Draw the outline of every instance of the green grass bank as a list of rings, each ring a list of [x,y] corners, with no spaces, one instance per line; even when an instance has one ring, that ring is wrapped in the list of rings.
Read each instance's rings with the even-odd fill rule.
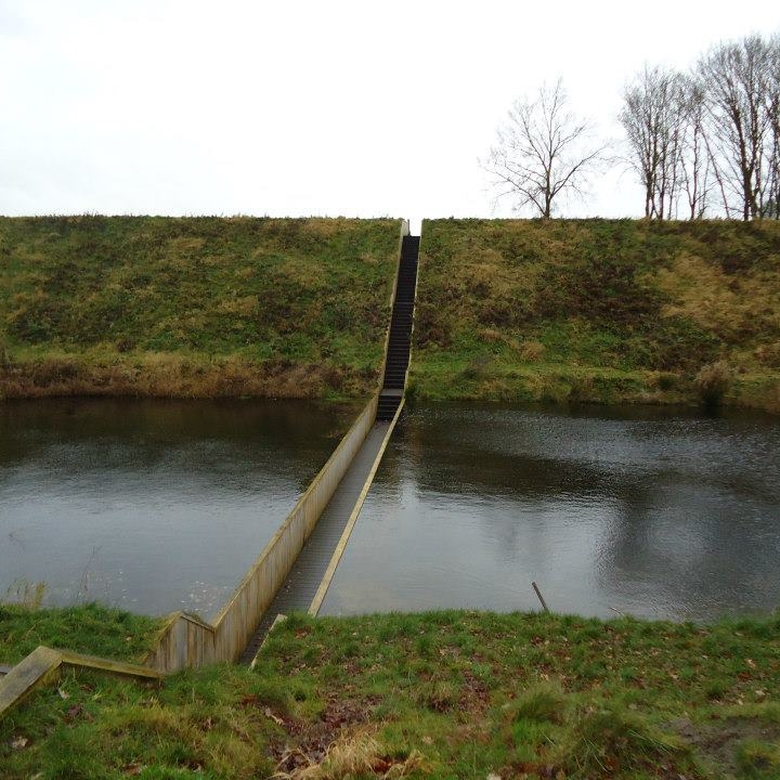
[[[16,604],[8,604],[0,602],[0,664],[14,665],[40,645],[106,657],[127,662],[140,662],[153,646],[155,638],[164,626],[164,620],[137,615],[93,603],[65,608],[35,609]]]
[[[413,394],[428,399],[482,399],[574,403],[578,402],[725,403],[780,412],[780,224],[773,222],[660,222],[597,220],[436,220],[423,223],[417,315],[411,376]]]
[[[254,669],[220,665],[174,676],[160,686],[146,686],[85,673],[65,678],[58,688],[43,688],[0,722],[0,777],[11,778],[232,778],[559,778],[679,779],[776,778],[780,775],[780,619],[743,620],[706,626],[619,619],[608,621],[554,615],[441,612],[322,620],[294,615],[270,637]]]
[[[64,395],[355,397],[371,392],[378,378],[397,256],[398,220],[115,217],[82,217],[0,218],[0,398]],[[780,225],[772,222],[650,222],[630,220],[425,220],[410,391],[421,398],[574,402],[720,403],[780,411]]]
[[[357,397],[373,391],[378,380],[397,259],[400,225],[399,220],[121,217],[82,216],[74,217],[0,218],[0,398],[58,395],[127,395],[177,397],[262,396],[271,397]]]

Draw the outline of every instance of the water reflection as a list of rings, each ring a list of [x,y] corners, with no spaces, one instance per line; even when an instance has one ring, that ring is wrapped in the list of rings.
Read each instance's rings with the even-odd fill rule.
[[[213,616],[335,447],[354,416],[355,409],[298,402],[245,401],[197,402],[108,400],[49,400],[0,404],[0,596],[23,587],[24,582],[46,581],[49,604],[95,599],[144,612],[161,613],[182,608]]]
[[[780,447],[780,425],[775,417],[740,415],[708,420],[686,412],[659,409],[589,410],[574,413],[451,405],[420,407],[403,424],[379,473],[323,609],[330,613],[441,607],[486,607],[503,610],[538,608],[529,582],[539,581],[549,604],[560,611],[606,616],[621,612],[658,617],[709,619],[719,614],[769,611],[780,605],[780,464],[774,454]]]

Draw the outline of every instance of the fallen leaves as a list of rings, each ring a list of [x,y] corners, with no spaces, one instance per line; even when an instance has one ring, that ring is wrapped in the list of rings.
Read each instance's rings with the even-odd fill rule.
[[[387,780],[406,777],[414,770],[421,767],[425,761],[419,752],[413,750],[404,758],[389,754],[384,747],[370,731],[363,730],[341,736],[328,746],[319,760],[315,760],[299,751],[291,751],[280,764],[274,777],[283,780],[323,780],[327,778],[344,777],[367,774]],[[291,758],[295,758],[297,765],[290,771],[284,771],[285,765],[289,765]]]
[[[273,713],[270,708],[266,707],[263,712],[266,718],[271,720],[280,726],[284,726],[285,724],[284,720]]]

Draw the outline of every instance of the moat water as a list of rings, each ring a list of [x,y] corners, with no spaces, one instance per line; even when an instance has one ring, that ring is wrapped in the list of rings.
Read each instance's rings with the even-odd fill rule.
[[[135,611],[157,615],[183,608],[213,618],[334,449],[356,414],[355,407],[323,406],[305,402],[205,401],[59,400],[0,403],[0,600],[30,597],[34,583],[45,582],[45,604],[59,605],[96,600]]]
[[[464,404],[418,405],[397,427],[323,607],[324,615],[445,608],[512,610],[540,609],[530,582],[536,581],[552,610],[607,617],[622,613],[661,618],[707,620],[726,614],[766,614],[780,606],[780,420],[768,416],[733,413],[712,419],[681,410],[595,407],[572,412]],[[0,404],[0,600],[29,597],[35,582],[46,582],[45,603],[58,605],[94,600],[153,615],[183,608],[213,618],[347,430],[358,409],[297,402],[176,402],[109,400],[55,400]]]
[[[322,615],[444,608],[484,608],[503,611],[540,609],[531,581],[535,581],[553,611],[608,617],[621,613],[657,618],[708,620],[727,614],[764,614],[780,607],[780,420],[765,415],[733,414],[711,419],[686,411],[651,408],[614,409],[595,407],[572,412],[450,404],[419,406],[397,428],[323,606]]]

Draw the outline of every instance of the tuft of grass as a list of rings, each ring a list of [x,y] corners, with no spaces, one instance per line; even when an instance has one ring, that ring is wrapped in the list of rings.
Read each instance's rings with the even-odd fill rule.
[[[529,720],[537,722],[545,722],[560,724],[564,721],[566,706],[566,696],[560,684],[542,683],[531,686],[518,697],[510,708],[514,720]]]
[[[742,777],[758,780],[768,780],[780,776],[780,748],[777,742],[764,742],[750,739],[745,741],[740,744],[737,751],[736,762]]]
[[[641,715],[613,706],[609,709],[591,708],[578,718],[560,748],[554,764],[564,771],[566,778],[587,780],[620,776],[637,776],[671,769],[676,762],[675,758],[687,752],[678,740],[655,728]]]
[[[437,712],[447,712],[452,710],[459,702],[459,687],[449,681],[443,680],[435,680],[421,683],[416,689],[414,693],[415,701],[422,706],[430,710]]]

